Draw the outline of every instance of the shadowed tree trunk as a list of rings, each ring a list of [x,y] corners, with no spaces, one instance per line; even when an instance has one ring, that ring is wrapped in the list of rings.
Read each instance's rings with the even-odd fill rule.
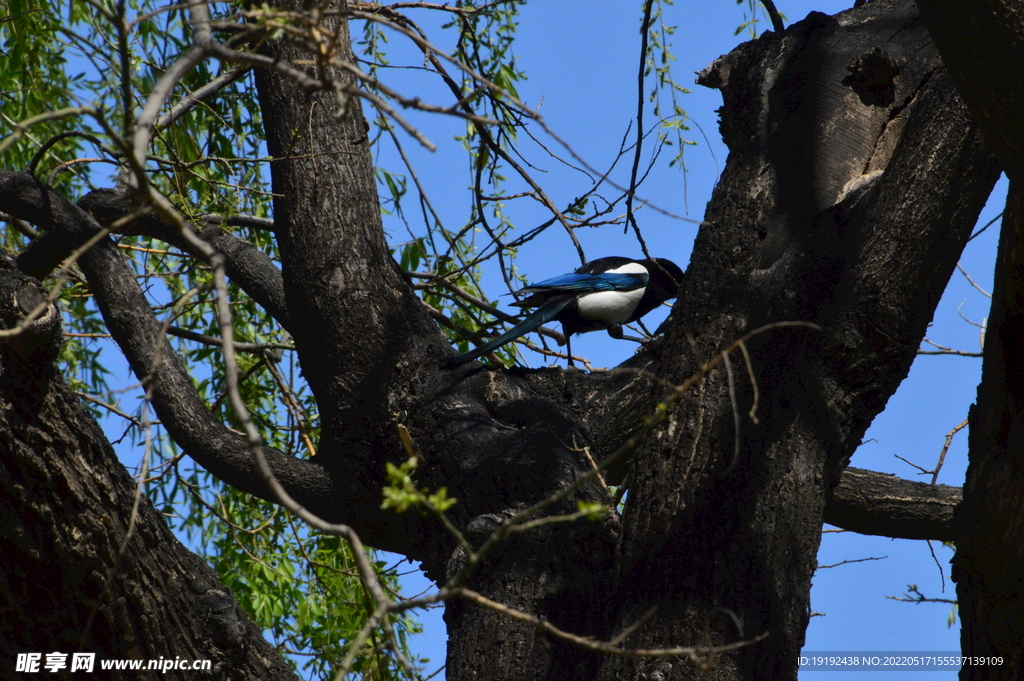
[[[1018,88],[1020,59],[1024,58],[1024,8],[1017,2],[986,0],[965,5],[937,0],[919,0],[920,9],[952,76],[1011,182],[999,244],[992,303],[985,340],[982,380],[971,416],[969,465],[963,503],[955,523],[957,551],[953,561],[962,626],[962,649],[975,656],[1000,658],[1001,664],[967,665],[961,673],[961,679],[1017,679],[1024,671],[1024,500],[1024,271],[1024,135],[1019,121],[1024,120],[1024,101]]]
[[[196,678],[289,679],[297,678],[244,613],[210,566],[175,540],[162,517],[139,491],[90,414],[83,410],[76,395],[64,384],[54,364],[62,330],[56,309],[47,305],[44,316],[29,324],[21,335],[0,339],[0,447],[4,469],[0,479],[0,551],[4,566],[0,573],[0,666],[4,678],[17,678],[15,667],[19,653],[42,653],[38,673],[50,676],[43,668],[48,653],[65,653],[66,668],[54,678],[69,678],[73,652],[94,653],[94,678],[125,679],[192,679]],[[36,306],[45,303],[47,290],[15,269],[5,254],[0,269],[0,328],[16,328]],[[101,661],[114,659],[161,660],[210,661],[212,673],[175,669],[162,672],[100,671]]]
[[[352,97],[339,116],[339,100],[354,87],[347,75],[325,68],[305,72],[333,94],[301,88],[276,65],[308,56],[282,41],[265,47],[274,65],[257,77],[275,183],[274,233],[281,251],[281,272],[226,233],[205,233],[235,281],[290,330],[321,412],[322,437],[314,462],[265,449],[275,475],[298,502],[327,519],[351,525],[368,542],[422,562],[429,576],[442,583],[466,565],[468,555],[435,520],[380,511],[385,463],[406,459],[397,428],[406,428],[420,457],[417,486],[447,489],[458,501],[448,515],[474,548],[516,513],[581,478],[597,460],[620,451],[611,479],[628,487],[623,514],[610,510],[597,522],[553,523],[513,535],[496,546],[465,583],[478,594],[577,635],[617,641],[627,650],[756,643],[711,659],[708,672],[684,657],[640,658],[584,650],[535,625],[461,599],[448,602],[448,679],[794,679],[809,612],[809,592],[823,516],[889,536],[948,537],[950,499],[903,486],[927,519],[877,513],[859,475],[838,483],[864,432],[906,375],[944,288],[998,172],[910,0],[876,0],[834,18],[820,14],[741,46],[702,72],[699,83],[722,90],[721,130],[731,154],[697,237],[690,267],[664,336],[608,375],[556,370],[445,369],[446,342],[389,255],[381,226],[364,120]],[[153,405],[169,434],[195,460],[232,486],[265,498],[276,498],[256,469],[246,441],[206,411],[113,242],[104,240],[80,261],[111,333],[139,377],[151,381]],[[96,193],[79,202],[92,216],[21,174],[0,173],[0,209],[40,225],[48,234],[17,258],[21,270],[40,277],[98,229],[131,209],[116,193]],[[570,513],[580,501],[612,501],[601,482],[589,480],[543,513]],[[350,53],[347,29],[332,18],[322,26],[342,53]],[[781,323],[748,339],[750,374],[739,350],[721,359],[730,344],[758,328]],[[131,228],[175,242],[181,238],[151,219]],[[712,359],[720,364],[689,390],[674,391]],[[10,374],[11,401],[32,384],[24,374]],[[130,486],[115,506],[129,509]],[[113,565],[113,538],[101,562]],[[642,438],[644,418],[658,421]],[[35,521],[53,530],[55,518]]]

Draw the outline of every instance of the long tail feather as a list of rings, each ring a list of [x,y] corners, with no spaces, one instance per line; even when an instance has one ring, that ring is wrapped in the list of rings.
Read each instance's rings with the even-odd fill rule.
[[[478,348],[450,359],[447,363],[448,367],[452,368],[474,360],[534,330],[555,318],[575,296],[570,294],[549,300],[532,314],[507,332]]]

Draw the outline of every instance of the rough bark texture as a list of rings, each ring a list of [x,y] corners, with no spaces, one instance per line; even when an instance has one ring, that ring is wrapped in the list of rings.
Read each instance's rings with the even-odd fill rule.
[[[1024,6],[1012,0],[981,0],[969,3],[961,3],[954,0],[920,0],[918,4],[924,20],[966,104],[985,133],[987,139],[1009,177],[1019,182],[1024,181],[1024,135],[1019,124],[1024,105],[1024,92],[1013,84],[1019,72],[1017,58],[1024,54]]]
[[[1000,240],[992,307],[985,342],[982,381],[979,386],[977,402],[970,413],[969,462],[963,502],[955,521],[956,553],[953,560],[952,576],[956,583],[962,623],[961,646],[967,655],[1001,657],[1002,664],[964,667],[961,679],[1019,679],[1024,671],[1024,514],[1024,364],[1020,355],[1024,342],[1024,194],[1018,181],[1012,179]]]
[[[609,474],[629,487],[624,515],[609,513],[599,522],[549,525],[516,536],[494,549],[466,586],[576,634],[609,641],[650,615],[622,644],[628,649],[729,644],[767,634],[757,645],[716,658],[706,672],[683,658],[648,660],[598,655],[557,641],[537,628],[465,602],[448,603],[448,679],[793,679],[808,617],[810,584],[827,500],[864,431],[906,374],[937,302],[998,173],[909,0],[876,0],[834,18],[816,13],[779,35],[770,33],[722,58],[701,75],[701,83],[723,90],[722,129],[731,154],[697,238],[691,265],[663,339],[649,345],[617,371],[593,376],[576,371],[483,369],[479,363],[444,371],[450,349],[388,254],[380,222],[364,122],[355,102],[339,113],[337,97],[307,92],[273,70],[257,77],[271,156],[275,199],[274,231],[283,257],[280,272],[225,233],[208,234],[244,289],[289,327],[321,412],[323,434],[314,463],[267,452],[276,476],[308,509],[354,526],[368,543],[410,555],[440,582],[456,573],[467,558],[437,523],[417,516],[385,513],[378,508],[385,462],[406,458],[395,431],[407,428],[422,459],[417,483],[434,490],[444,485],[458,501],[449,516],[475,546],[506,518],[571,483],[592,467],[583,451],[600,460],[627,441],[670,392],[736,339],[763,325],[788,320],[817,326],[768,330],[747,343],[760,396],[756,421],[748,417],[753,396],[740,354],[731,358],[734,380],[720,367],[664,411],[665,420]],[[139,377],[151,377],[154,408],[177,443],[211,472],[244,491],[270,498],[242,439],[212,417],[198,398],[115,246],[107,239],[80,261],[109,328]],[[65,251],[126,210],[117,197],[95,195],[76,206],[22,174],[0,172],[0,209],[40,225],[49,240],[20,256],[18,265],[42,277]],[[574,511],[578,500],[610,501],[607,490],[594,481],[544,513]],[[349,51],[347,28],[331,19],[321,27],[343,54]],[[893,526],[893,532],[948,532],[948,499],[928,529]],[[265,47],[277,62],[307,57],[282,41]],[[317,76],[351,89],[344,75],[323,70]]]
[[[255,625],[243,613],[210,566],[175,540],[161,516],[138,490],[92,417],[80,407],[78,398],[62,381],[53,362],[60,342],[60,317],[53,307],[24,333],[0,342],[0,505],[0,661],[3,678],[20,677],[14,671],[18,653],[68,653],[81,652],[96,653],[95,677],[115,679],[296,679]],[[10,268],[11,262],[0,268],[0,328],[13,328],[42,301],[47,292],[36,282]],[[192,671],[99,672],[100,660],[117,659],[156,660],[212,660],[213,674],[198,674]],[[54,678],[71,678],[65,671]]]
[[[963,503],[955,522],[956,554],[952,563],[962,621],[961,643],[965,655],[1002,657],[1002,665],[965,665],[961,679],[1019,679],[1024,672],[1024,444],[1024,194],[1024,95],[1016,85],[1024,50],[1024,4],[1005,0],[983,0],[966,4],[936,0],[918,0],[922,15],[966,102],[1011,181],[1000,237],[992,302],[985,342],[982,379],[976,404],[970,415],[969,461]]]
[[[843,473],[840,482],[827,497],[824,518],[826,523],[863,534],[878,535],[896,538],[953,541],[953,517],[962,499],[962,489],[955,487],[908,481],[890,475],[848,467]]]
[[[935,485],[906,480],[891,475],[850,467],[842,472],[839,483],[826,498],[824,520],[827,524],[863,534],[909,539],[951,541],[954,536],[954,519],[963,497],[962,488],[943,485]]]
[[[351,97],[342,111],[331,92],[311,94],[280,73],[260,70],[256,78],[272,164],[275,233],[281,253],[284,292],[305,377],[317,399],[321,417],[321,437],[316,458],[338,489],[332,496],[345,496],[345,513],[357,512],[359,532],[367,542],[422,559],[439,561],[438,538],[413,514],[400,518],[379,508],[384,481],[384,461],[403,461],[406,457],[397,437],[394,415],[406,412],[421,396],[423,363],[445,351],[446,344],[389,253],[383,231],[365,119],[358,99]],[[336,36],[337,50],[352,61],[347,22],[335,18],[323,26]],[[276,60],[304,60],[308,54],[301,49],[282,41],[269,44],[264,50]],[[338,71],[326,74],[348,87],[353,87],[352,76]],[[301,11],[305,2],[279,2],[281,9]]]

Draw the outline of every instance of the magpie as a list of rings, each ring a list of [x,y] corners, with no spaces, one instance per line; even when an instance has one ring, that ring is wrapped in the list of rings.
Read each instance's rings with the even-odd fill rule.
[[[675,297],[683,278],[683,271],[672,261],[662,258],[638,260],[614,256],[594,260],[575,271],[528,286],[519,292],[529,296],[513,304],[522,308],[538,308],[510,330],[475,350],[457,356],[448,361],[448,367],[455,367],[478,358],[554,319],[560,320],[566,339],[569,364],[573,366],[569,338],[575,334],[604,329],[614,338],[624,338],[621,325],[636,321],[664,302]]]

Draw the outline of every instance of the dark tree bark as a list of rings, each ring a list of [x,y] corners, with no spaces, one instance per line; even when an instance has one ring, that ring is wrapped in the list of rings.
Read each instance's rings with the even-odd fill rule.
[[[429,575],[442,583],[466,564],[466,555],[436,521],[380,511],[384,463],[406,458],[396,430],[407,428],[422,459],[417,484],[434,489],[445,486],[458,501],[449,516],[475,547],[508,517],[576,481],[591,468],[584,449],[598,460],[619,449],[625,453],[609,475],[629,488],[624,515],[609,511],[600,522],[555,523],[515,535],[497,546],[466,582],[477,593],[578,635],[605,641],[623,635],[625,649],[725,645],[765,636],[755,645],[714,658],[707,672],[685,659],[636,659],[580,650],[535,626],[464,600],[448,602],[448,679],[793,679],[808,617],[810,587],[823,517],[895,536],[948,537],[952,499],[903,484],[899,493],[923,509],[915,515],[902,503],[883,517],[865,495],[872,476],[842,474],[862,435],[906,375],[941,294],[997,175],[995,161],[959,98],[910,0],[877,0],[832,18],[821,14],[741,46],[702,73],[700,82],[723,91],[722,133],[731,151],[664,337],[608,375],[556,370],[443,369],[448,346],[385,248],[363,117],[353,100],[339,113],[337,96],[306,91],[274,69],[256,78],[271,156],[275,198],[274,232],[283,258],[280,272],[225,233],[207,233],[238,283],[290,330],[321,412],[323,436],[312,463],[267,451],[274,474],[293,497],[325,519],[351,524],[369,543],[421,560]],[[138,375],[151,381],[154,407],[172,438],[200,464],[238,489],[273,500],[244,440],[213,418],[198,398],[116,248],[106,239],[80,261],[109,329]],[[54,254],[81,242],[128,209],[118,196],[94,195],[77,206],[23,175],[0,172],[0,209],[40,225],[48,236],[19,257],[21,268],[43,277],[59,259]],[[747,332],[778,322],[814,324],[767,330],[746,342],[759,395],[755,422],[749,415],[754,395],[740,353],[689,391],[672,391]],[[571,512],[580,500],[610,502],[608,491],[592,480],[543,513]],[[354,87],[345,74],[326,69],[308,73],[344,95]],[[265,47],[275,64],[306,57],[293,45],[274,41]],[[348,54],[347,26],[327,22],[322,28]],[[621,448],[656,414],[661,422],[626,451]],[[132,228],[157,232],[165,226],[143,223]]]
[[[1000,657],[999,665],[964,666],[961,679],[1019,679],[1024,669],[1024,574],[1022,541],[1024,537],[1024,389],[1021,352],[1024,334],[1024,198],[1020,181],[1011,180],[997,256],[993,302],[986,334],[982,377],[976,405],[970,411],[969,461],[963,501],[954,522],[957,551],[953,560],[952,578],[956,581],[962,626],[961,639],[962,649],[977,657]]]
[[[954,541],[953,523],[954,515],[962,500],[962,489],[955,487],[902,480],[894,476],[848,467],[843,473],[840,482],[826,498],[824,519],[826,523],[863,534],[885,536],[895,538]]]
[[[61,330],[57,309],[47,305],[47,312],[18,335],[0,339],[0,449],[4,468],[0,480],[0,642],[0,664],[4,678],[15,678],[17,654],[62,652],[69,656],[75,652],[95,653],[95,678],[126,679],[193,679],[201,676],[191,670],[102,672],[99,661],[112,659],[212,661],[212,679],[292,679],[296,678],[204,560],[182,547],[118,460],[101,430],[61,379],[55,365]],[[6,254],[0,266],[0,328],[14,329],[47,295],[39,283],[14,269]],[[73,678],[66,671],[54,678]]]
[[[1024,508],[1024,278],[1024,137],[1020,123],[1024,116],[1024,95],[1015,85],[1024,51],[1024,6],[1015,1],[985,0],[966,5],[938,0],[918,0],[922,14],[965,101],[1011,181],[999,244],[992,302],[984,348],[983,371],[976,404],[970,415],[969,461],[963,503],[955,521],[956,553],[953,562],[962,626],[962,649],[976,656],[1002,658],[1002,664],[964,666],[961,679],[1018,679],[1024,672]]]

